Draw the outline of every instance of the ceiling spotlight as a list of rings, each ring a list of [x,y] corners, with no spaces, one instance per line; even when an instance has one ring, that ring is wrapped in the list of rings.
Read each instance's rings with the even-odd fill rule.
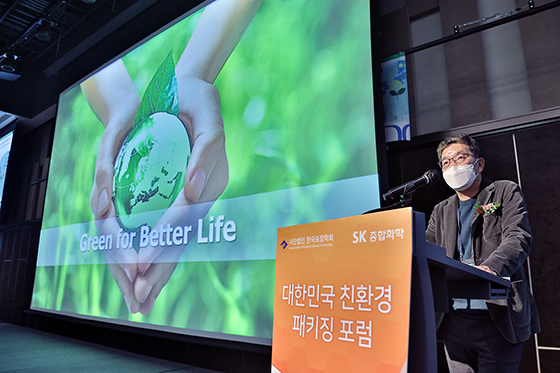
[[[13,73],[16,71],[17,65],[17,61],[20,57],[12,52],[5,52],[4,54],[0,55],[0,70],[4,72]]]
[[[50,42],[51,40],[51,36],[50,31],[52,26],[52,22],[49,21],[44,19],[41,19],[38,26],[36,30],[35,37],[39,40],[43,42]]]

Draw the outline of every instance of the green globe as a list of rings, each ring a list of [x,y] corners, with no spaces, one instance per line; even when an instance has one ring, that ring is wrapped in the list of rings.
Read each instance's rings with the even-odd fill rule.
[[[188,135],[183,124],[176,116],[167,113],[159,112],[153,114],[139,125],[135,126],[123,143],[115,162],[113,186],[113,199],[117,216],[122,227],[128,231],[132,231],[143,225],[153,228],[165,211],[173,202],[183,187],[185,171],[190,157],[190,144]]]

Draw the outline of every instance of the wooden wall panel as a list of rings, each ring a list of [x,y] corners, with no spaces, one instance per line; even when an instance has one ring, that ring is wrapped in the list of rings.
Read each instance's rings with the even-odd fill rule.
[[[533,232],[534,239],[530,258],[533,277],[534,294],[537,302],[543,331],[538,335],[539,345],[560,348],[560,324],[557,319],[560,312],[560,285],[558,278],[560,263],[560,250],[558,249],[560,240],[560,157],[558,157],[558,138],[560,138],[560,124],[523,130],[516,134],[517,143],[519,154],[522,184],[529,210],[531,227]]]
[[[490,104],[486,80],[486,72],[481,34],[476,34],[444,44],[447,69],[452,116],[452,127],[459,127],[492,119]],[[475,1],[445,1],[440,1],[443,36],[453,35],[454,26],[478,19],[478,11]]]
[[[521,20],[519,22],[525,55],[525,61],[534,111],[545,109],[552,107],[560,106],[560,95],[558,95],[558,88],[560,85],[560,59],[557,57],[560,56],[560,21],[560,8],[556,8]],[[535,3],[538,7],[552,0],[542,1],[542,0]],[[526,5],[526,1],[519,0],[517,1],[521,6]]]

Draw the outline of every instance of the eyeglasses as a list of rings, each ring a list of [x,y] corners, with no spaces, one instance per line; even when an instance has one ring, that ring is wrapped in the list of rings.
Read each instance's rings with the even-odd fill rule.
[[[448,169],[446,168],[450,167],[452,162],[456,164],[456,165],[460,165],[464,163],[468,158],[469,157],[474,157],[474,155],[467,153],[460,153],[449,159],[442,159],[439,163],[438,161],[439,166],[443,169]]]

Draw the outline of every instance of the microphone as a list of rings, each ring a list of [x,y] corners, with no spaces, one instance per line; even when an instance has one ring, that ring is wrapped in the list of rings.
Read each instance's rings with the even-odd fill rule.
[[[383,195],[384,200],[391,199],[397,196],[403,197],[404,196],[408,196],[415,192],[417,188],[434,183],[440,179],[440,174],[437,169],[433,169],[425,172],[422,176],[408,182],[390,190]]]

